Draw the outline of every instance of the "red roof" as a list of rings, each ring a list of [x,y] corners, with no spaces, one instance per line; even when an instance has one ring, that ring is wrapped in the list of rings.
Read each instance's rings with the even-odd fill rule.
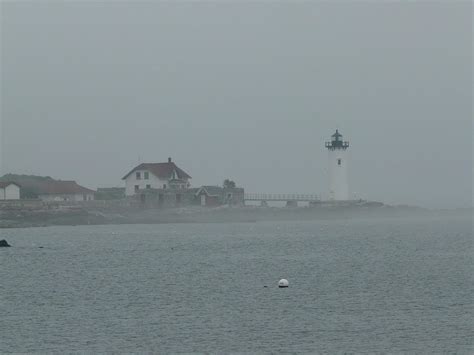
[[[145,170],[149,171],[157,177],[161,179],[168,179],[172,178],[173,171],[175,171],[178,179],[188,179],[192,177],[181,169],[173,162],[167,162],[165,163],[143,163],[139,165],[133,169],[122,178],[123,180],[125,179],[134,172],[138,170]]]
[[[6,186],[13,185],[11,184],[18,186],[16,187],[21,187],[20,185],[14,182],[1,182],[0,180],[0,188],[3,188],[1,189],[8,187]]]
[[[84,187],[79,185],[74,181],[56,181],[44,181],[37,185],[37,194],[41,195],[48,194],[86,194],[95,193],[95,191]]]

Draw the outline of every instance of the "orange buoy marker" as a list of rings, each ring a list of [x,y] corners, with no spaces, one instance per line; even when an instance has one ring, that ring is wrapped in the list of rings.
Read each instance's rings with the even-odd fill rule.
[[[281,279],[278,283],[278,287],[281,288],[286,288],[290,285],[289,284],[288,280],[284,279]]]

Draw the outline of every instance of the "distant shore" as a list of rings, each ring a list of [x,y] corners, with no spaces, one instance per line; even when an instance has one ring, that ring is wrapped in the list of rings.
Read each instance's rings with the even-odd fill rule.
[[[425,216],[433,216],[450,214],[454,215],[463,214],[472,216],[473,209],[433,210],[417,207],[401,206],[376,205],[293,207],[289,208],[281,207],[257,207],[253,206],[237,207],[219,207],[215,208],[193,207],[162,209],[126,209],[115,211],[93,208],[65,208],[49,210],[0,210],[0,228],[18,228],[39,227],[59,225],[95,225],[118,224],[151,224],[174,223],[212,223],[235,222],[253,222],[279,220],[317,220],[361,218]]]

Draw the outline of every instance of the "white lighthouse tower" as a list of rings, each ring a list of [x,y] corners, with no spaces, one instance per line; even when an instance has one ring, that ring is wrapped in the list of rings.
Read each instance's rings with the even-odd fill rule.
[[[347,177],[347,150],[349,146],[349,142],[342,140],[342,135],[337,131],[331,137],[331,141],[326,143],[325,145],[328,150],[329,162],[329,187],[330,199],[340,201],[349,199],[349,195]]]

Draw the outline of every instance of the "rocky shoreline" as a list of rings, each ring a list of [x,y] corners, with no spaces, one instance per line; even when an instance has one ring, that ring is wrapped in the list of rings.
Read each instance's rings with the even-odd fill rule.
[[[443,211],[404,206],[370,205],[355,205],[351,206],[326,206],[285,208],[269,207],[228,207],[210,208],[194,207],[167,209],[129,209],[113,210],[81,207],[41,210],[0,210],[0,228],[16,228],[39,227],[58,225],[71,225],[139,224],[182,223],[212,223],[235,222],[252,222],[278,220],[310,220],[378,217],[397,217],[418,215],[423,216],[434,216],[447,213],[454,214],[464,213],[472,215],[472,209]]]

